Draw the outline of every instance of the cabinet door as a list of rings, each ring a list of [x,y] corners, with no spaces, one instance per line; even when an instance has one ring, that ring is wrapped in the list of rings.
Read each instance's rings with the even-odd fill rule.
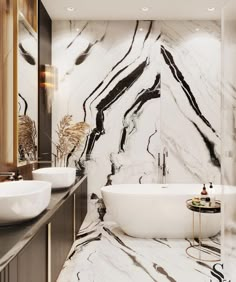
[[[12,260],[9,264],[8,269],[8,282],[18,282],[18,275],[17,271],[18,267],[18,261],[17,256],[16,258]]]
[[[46,235],[45,228],[42,228],[42,231],[38,233],[28,245],[20,252],[18,256],[13,259],[0,274],[0,282],[47,282],[47,256]]]
[[[0,272],[0,282],[8,282],[8,267],[5,268],[5,269]]]
[[[75,232],[76,234],[74,235],[77,235],[84,219],[87,213],[87,177],[81,184],[80,186],[75,193]]]
[[[18,278],[17,282],[47,282],[47,229],[44,225],[37,234],[25,248],[21,251],[17,257]]]
[[[73,235],[73,196],[71,196],[59,209],[53,217],[51,221],[51,268],[52,282],[55,282],[62,268],[64,263],[73,243],[74,236]]]

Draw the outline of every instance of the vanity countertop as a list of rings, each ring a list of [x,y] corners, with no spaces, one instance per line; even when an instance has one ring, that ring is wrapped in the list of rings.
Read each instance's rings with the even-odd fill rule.
[[[58,209],[77,189],[87,176],[79,176],[71,187],[59,190],[53,190],[51,198],[48,208],[36,218],[26,222],[20,224],[8,226],[1,226],[0,229],[0,273],[8,263],[17,255],[36,234],[41,227],[49,222],[52,216]]]

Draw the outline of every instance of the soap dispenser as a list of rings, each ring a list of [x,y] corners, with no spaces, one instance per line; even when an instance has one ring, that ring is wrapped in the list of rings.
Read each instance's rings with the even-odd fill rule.
[[[209,187],[210,191],[211,207],[212,205],[214,208],[215,204],[215,195],[213,186],[212,182],[208,182],[210,183]]]

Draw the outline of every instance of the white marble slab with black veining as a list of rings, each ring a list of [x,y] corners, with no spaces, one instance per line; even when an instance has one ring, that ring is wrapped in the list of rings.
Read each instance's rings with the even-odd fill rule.
[[[55,142],[57,126],[64,115],[71,114],[75,121],[86,121],[90,126],[91,130],[83,149],[69,158],[69,163],[85,166],[88,174],[88,194],[97,193],[100,197],[100,188],[106,184],[133,183],[157,183],[161,181],[157,155],[166,146],[169,152],[167,163],[169,172],[166,182],[173,183],[195,183],[220,182],[220,156],[221,148],[220,125],[221,100],[220,81],[220,24],[216,21],[54,21],[52,36],[53,63],[58,69],[58,89],[53,100],[52,123],[52,138]]]
[[[98,222],[84,223],[60,275],[57,282],[74,282],[78,281],[85,282],[157,282],[209,282],[212,277],[210,273],[213,263],[200,262],[191,258],[186,254],[185,249],[193,243],[187,239],[145,239],[133,238],[124,234],[120,228],[114,222]],[[203,240],[203,250],[211,253],[215,258],[219,258],[220,254],[219,236]]]

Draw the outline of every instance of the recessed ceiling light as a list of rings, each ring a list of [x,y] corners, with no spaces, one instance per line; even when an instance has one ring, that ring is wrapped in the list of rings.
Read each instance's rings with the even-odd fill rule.
[[[146,12],[150,9],[147,7],[143,7],[140,9],[144,12]]]
[[[79,28],[76,28],[77,33],[79,30]]]
[[[215,7],[210,7],[209,6],[208,11],[211,12],[215,11]]]
[[[139,31],[143,31],[143,28],[139,28]]]
[[[72,12],[76,9],[73,7],[68,7],[66,8],[68,12]]]
[[[201,30],[199,28],[195,28],[196,33],[197,32]]]

